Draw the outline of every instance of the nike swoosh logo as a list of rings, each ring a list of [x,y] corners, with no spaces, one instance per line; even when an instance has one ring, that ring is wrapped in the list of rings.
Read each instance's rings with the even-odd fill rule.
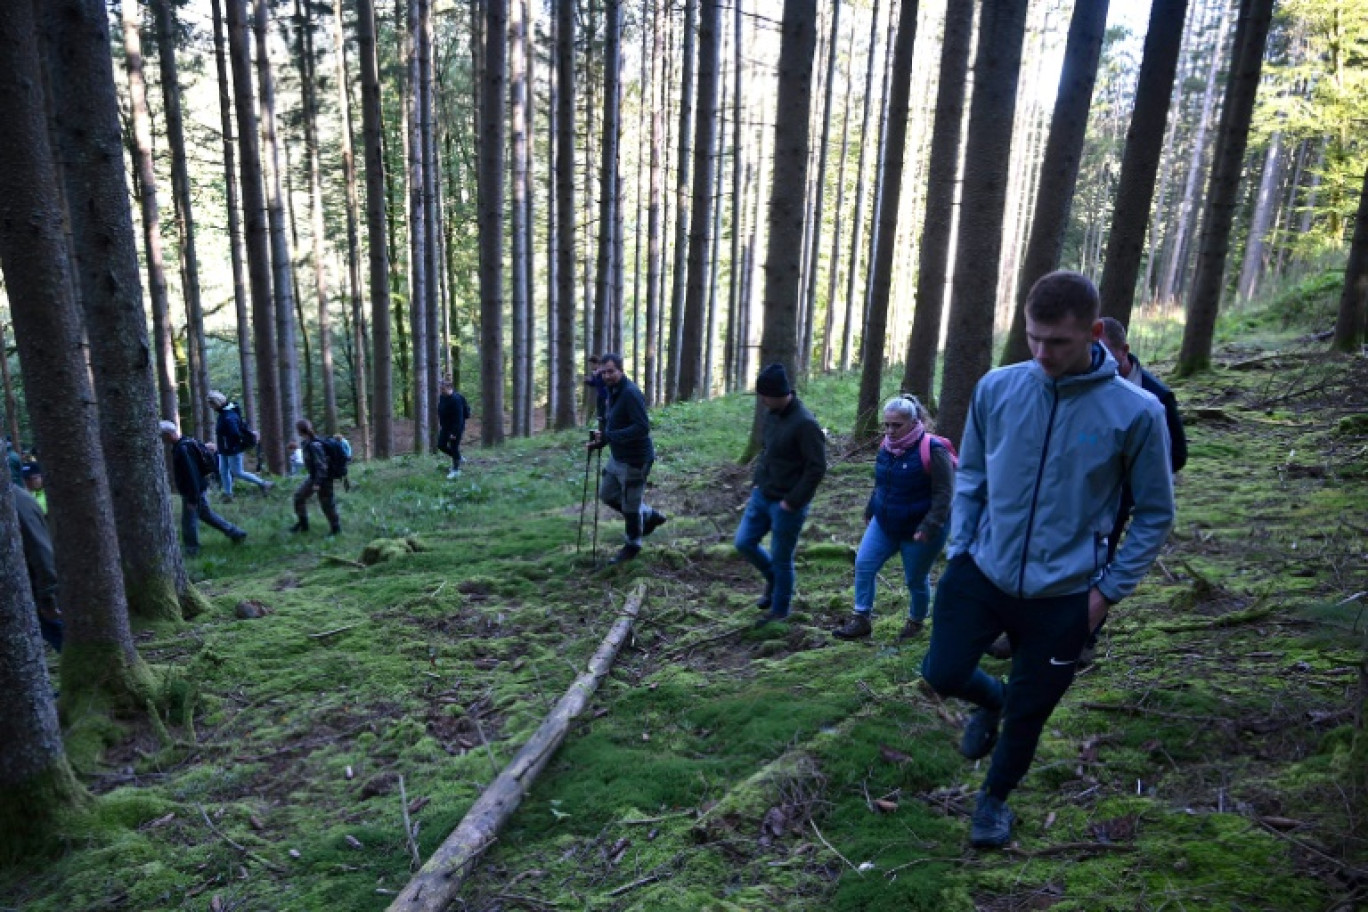
[[[1050,664],[1056,666],[1066,666],[1075,664],[1077,660],[1072,660],[1064,661],[1051,657],[1049,661]]]

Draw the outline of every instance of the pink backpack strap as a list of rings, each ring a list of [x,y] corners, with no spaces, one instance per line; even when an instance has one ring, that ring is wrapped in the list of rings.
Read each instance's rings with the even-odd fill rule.
[[[931,468],[931,441],[932,435],[928,432],[923,432],[919,446],[919,452],[924,471],[929,473]]]

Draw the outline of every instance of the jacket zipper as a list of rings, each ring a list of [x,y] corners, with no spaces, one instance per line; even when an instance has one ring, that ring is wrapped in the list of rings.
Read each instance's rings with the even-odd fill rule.
[[[1053,430],[1053,420],[1057,410],[1058,398],[1058,380],[1052,382],[1052,404],[1033,493],[1021,558],[1018,583],[1018,598],[1024,598],[1024,578],[1040,488]]]

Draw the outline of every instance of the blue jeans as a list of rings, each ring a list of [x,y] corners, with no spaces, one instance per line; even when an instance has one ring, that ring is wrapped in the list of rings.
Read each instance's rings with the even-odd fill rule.
[[[228,455],[219,452],[219,475],[223,493],[227,496],[232,496],[233,490],[233,481],[235,477],[254,484],[263,489],[266,487],[266,482],[256,475],[246,472],[244,468],[244,453]]]
[[[922,664],[922,676],[939,695],[963,698],[980,707],[1002,712],[1002,729],[985,782],[985,791],[1004,801],[1030,768],[1043,727],[1074,678],[1077,659],[1089,635],[1087,592],[1054,597],[1028,599],[1009,596],[985,577],[969,555],[959,555],[948,564],[937,586],[932,634],[928,652]],[[1013,647],[1011,671],[1006,685],[979,668],[980,659],[991,643],[1005,631]]]
[[[771,613],[782,617],[788,613],[795,584],[794,552],[808,511],[807,506],[795,511],[787,511],[780,506],[781,500],[771,500],[764,497],[759,488],[754,488],[735,536],[734,547],[760,571],[772,589]],[[767,552],[760,543],[766,534],[771,534],[771,551]]]
[[[928,542],[920,542],[910,539],[901,540],[887,535],[875,517],[869,522],[859,547],[855,562],[855,612],[869,615],[873,610],[878,572],[893,554],[901,552],[904,576],[910,594],[909,619],[923,622],[929,614],[931,593],[929,578],[929,570],[943,547],[947,531],[944,527],[935,538]]]

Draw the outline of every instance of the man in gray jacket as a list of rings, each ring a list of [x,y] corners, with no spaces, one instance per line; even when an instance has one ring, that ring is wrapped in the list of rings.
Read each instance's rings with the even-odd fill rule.
[[[1026,332],[1034,359],[989,372],[976,386],[963,437],[946,554],[949,562],[936,590],[931,641],[922,676],[940,695],[964,698],[980,707],[964,728],[960,751],[970,759],[993,756],[971,825],[971,844],[981,848],[1007,845],[1014,817],[1005,800],[1030,767],[1044,725],[1073,679],[1081,649],[1112,606],[1132,593],[1158,554],[1175,516],[1164,410],[1152,395],[1118,377],[1116,362],[1100,343],[1099,297],[1091,281],[1078,273],[1057,271],[1038,280],[1026,301]],[[1006,685],[977,667],[986,648],[1004,631],[1013,645],[1012,669]],[[1107,546],[1123,485],[1128,483],[1136,501],[1131,530],[1114,559],[1108,561]]]

